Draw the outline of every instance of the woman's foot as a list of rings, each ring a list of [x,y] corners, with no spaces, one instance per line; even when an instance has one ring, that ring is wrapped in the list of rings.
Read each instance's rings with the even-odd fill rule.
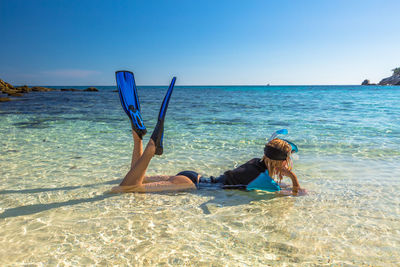
[[[138,141],[142,142],[142,136],[139,136],[138,134],[132,126],[132,133],[134,141]]]
[[[143,125],[143,121],[140,114],[139,110],[135,109],[133,105],[130,105],[129,107],[131,124],[133,130],[136,132],[140,139],[144,138],[143,137],[147,132],[146,127]]]

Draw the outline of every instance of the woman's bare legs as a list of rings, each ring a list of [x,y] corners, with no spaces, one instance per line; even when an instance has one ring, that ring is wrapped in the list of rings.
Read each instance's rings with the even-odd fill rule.
[[[126,186],[141,185],[143,182],[147,168],[152,158],[155,154],[156,147],[153,140],[150,139],[143,153],[141,153],[142,145],[142,140],[134,132],[134,140],[135,148],[137,145],[140,149],[136,149],[134,148],[130,171],[126,175],[122,182],[121,182],[120,186]]]
[[[132,170],[136,163],[142,155],[143,153],[143,144],[142,140],[134,130],[132,130],[132,132],[134,143],[133,153],[132,154],[131,168]]]

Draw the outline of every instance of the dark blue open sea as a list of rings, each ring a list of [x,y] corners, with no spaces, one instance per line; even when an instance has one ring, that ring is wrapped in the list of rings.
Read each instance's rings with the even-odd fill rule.
[[[107,194],[108,190],[119,183],[128,170],[133,146],[129,120],[122,109],[114,87],[98,87],[101,92],[33,92],[11,102],[0,103],[0,265],[122,265],[265,266],[298,266],[394,266],[399,263],[400,254],[400,87],[354,86],[218,86],[176,86],[167,114],[163,156],[152,159],[148,175],[163,174],[171,175],[187,169],[215,176],[254,157],[261,157],[266,139],[276,130],[283,128],[289,129],[288,139],[300,146],[294,161],[294,170],[302,186],[308,190],[308,195],[300,197],[277,197],[274,193],[225,190],[203,190],[186,192],[151,194]],[[166,87],[138,87],[143,119],[151,134]]]

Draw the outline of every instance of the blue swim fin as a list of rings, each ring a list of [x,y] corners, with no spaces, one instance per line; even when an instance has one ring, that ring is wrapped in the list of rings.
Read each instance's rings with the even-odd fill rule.
[[[164,125],[164,121],[169,102],[171,96],[173,91],[174,86],[176,81],[176,77],[173,77],[173,78],[166,94],[162,103],[159,114],[157,123],[155,128],[152,134],[151,138],[154,142],[156,146],[156,150],[155,154],[158,155],[162,155],[163,151],[163,141]]]
[[[120,98],[121,104],[125,112],[128,116],[130,118],[133,130],[136,132],[141,139],[145,135],[147,131],[145,126],[144,126],[142,118],[140,112],[140,106],[139,99],[135,82],[133,73],[129,71],[116,71],[116,80],[119,94]]]

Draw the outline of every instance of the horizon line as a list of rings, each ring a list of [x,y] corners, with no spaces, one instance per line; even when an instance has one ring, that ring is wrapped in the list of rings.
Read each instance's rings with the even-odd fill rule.
[[[350,84],[272,84],[241,84],[219,85],[210,85],[212,84],[204,85],[199,85],[185,84],[183,85],[175,85],[175,87],[181,87],[185,86],[200,87],[208,86],[215,87],[239,86],[244,86],[248,87],[255,86],[265,87],[280,86],[382,86],[378,84],[372,85]],[[31,85],[26,85],[30,87],[39,86],[44,87],[48,86],[55,87],[97,87],[95,86],[102,87],[106,87],[117,86],[115,85],[87,85],[89,84],[83,85],[44,85],[35,84]],[[141,86],[163,86],[168,87],[168,85],[151,85],[147,84],[145,85],[140,85],[136,84],[136,86],[140,87]],[[22,84],[24,85],[12,85],[16,87],[20,86],[24,86],[27,84]]]

